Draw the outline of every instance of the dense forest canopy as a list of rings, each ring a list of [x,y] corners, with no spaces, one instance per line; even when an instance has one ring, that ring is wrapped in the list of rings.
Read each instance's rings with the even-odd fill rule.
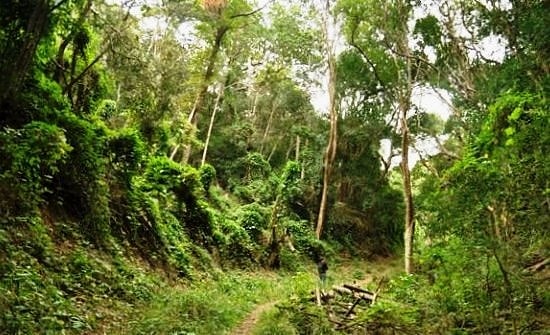
[[[294,271],[322,257],[371,259],[403,256],[403,273],[392,279],[387,294],[403,304],[378,306],[364,318],[374,333],[479,334],[541,334],[549,328],[550,187],[550,3],[542,0],[339,1],[169,0],[157,1],[57,0],[3,0],[0,7],[0,334],[98,332],[108,320],[97,315],[110,296],[133,305],[151,300],[159,281],[198,281],[201,276],[217,276],[216,272],[266,268]],[[433,106],[418,103],[421,92],[429,92]],[[304,319],[292,318],[295,328],[306,334]],[[153,281],[143,268],[164,273]]]

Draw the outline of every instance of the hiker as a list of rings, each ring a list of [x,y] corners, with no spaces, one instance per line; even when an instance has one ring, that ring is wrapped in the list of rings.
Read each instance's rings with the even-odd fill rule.
[[[326,282],[326,278],[328,269],[328,265],[324,257],[320,257],[319,262],[318,260],[317,267],[321,284],[321,287],[324,287]]]

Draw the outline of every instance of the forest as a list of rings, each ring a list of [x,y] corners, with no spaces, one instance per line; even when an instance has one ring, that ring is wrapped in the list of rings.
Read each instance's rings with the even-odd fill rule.
[[[539,0],[1,0],[0,5],[0,334],[475,334],[550,334],[550,100],[550,1]],[[328,263],[327,279],[317,273],[321,258]],[[344,318],[336,320],[337,310],[344,308]],[[343,292],[357,299],[338,298]]]

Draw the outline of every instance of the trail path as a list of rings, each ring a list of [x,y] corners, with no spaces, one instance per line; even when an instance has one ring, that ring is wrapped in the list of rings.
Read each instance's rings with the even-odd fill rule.
[[[272,301],[256,306],[254,310],[241,322],[241,324],[231,331],[229,335],[250,335],[254,329],[261,315],[265,312],[269,310],[274,307],[277,301]],[[368,275],[361,280],[352,281],[354,284],[360,287],[366,285],[372,281],[372,276]]]
[[[256,324],[263,313],[270,309],[274,307],[277,301],[273,301],[256,306],[255,308],[242,322],[240,325],[231,331],[230,335],[247,335],[251,334],[254,329]]]
[[[252,334],[261,315],[275,306],[278,301],[273,301],[265,303],[256,306],[252,312],[248,314],[244,320],[235,328],[229,332],[229,335],[248,335]],[[377,275],[391,276],[392,271],[392,267],[384,263],[379,263],[380,265],[371,263],[370,266]],[[346,282],[352,283],[357,286],[364,287],[370,283],[375,279],[375,275],[372,273],[365,273],[362,279],[349,280]],[[354,267],[348,266],[342,266],[335,271],[342,273],[352,273]]]

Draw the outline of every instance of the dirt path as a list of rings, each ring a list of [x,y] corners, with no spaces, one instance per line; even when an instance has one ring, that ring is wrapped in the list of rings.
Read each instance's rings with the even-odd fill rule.
[[[275,307],[275,306],[278,301],[273,301],[256,306],[253,311],[249,313],[243,321],[235,328],[228,333],[230,335],[248,335],[252,334],[261,315],[265,312]],[[360,287],[365,287],[373,281],[376,276],[372,273],[367,273],[360,279],[350,280],[346,281]],[[384,264],[382,267],[378,266],[374,267],[371,263],[372,271],[378,275],[390,276],[392,272],[391,268]],[[335,271],[351,273],[353,271],[354,267],[340,267]]]
[[[230,335],[250,335],[254,329],[256,324],[263,313],[275,306],[276,302],[269,302],[256,306],[254,310],[244,319],[240,325],[231,331]]]
[[[229,335],[250,335],[254,329],[261,315],[275,306],[276,302],[269,302],[256,306],[255,308],[241,323],[241,324],[231,331]],[[371,282],[373,276],[367,275],[364,279],[352,282],[356,285],[361,287]]]

